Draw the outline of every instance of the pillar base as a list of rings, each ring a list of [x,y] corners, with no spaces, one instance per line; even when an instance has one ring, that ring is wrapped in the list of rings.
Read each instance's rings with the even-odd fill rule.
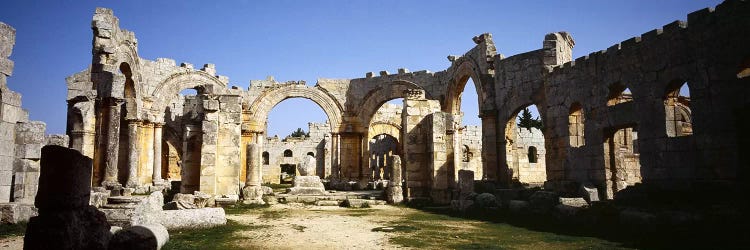
[[[265,204],[265,203],[262,198],[264,193],[262,187],[260,186],[246,186],[242,189],[243,199],[242,203],[245,204]]]
[[[101,186],[104,187],[109,190],[115,189],[122,188],[122,186],[118,181],[114,180],[104,180],[103,182],[102,180]]]

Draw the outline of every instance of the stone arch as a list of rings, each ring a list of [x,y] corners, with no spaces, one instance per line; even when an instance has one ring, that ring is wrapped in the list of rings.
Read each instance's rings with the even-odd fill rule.
[[[516,138],[522,133],[531,131],[524,128],[519,128],[516,123],[516,119],[523,110],[533,105],[537,108],[539,115],[538,119],[542,121],[542,126],[548,126],[544,121],[544,113],[541,106],[534,102],[519,102],[506,117],[508,121],[498,121],[505,123],[504,135],[501,143],[502,147],[498,150],[501,155],[499,164],[504,166],[503,171],[506,171],[504,178],[508,179],[504,181],[521,180],[525,178],[522,174],[524,162],[520,159],[524,158],[528,159],[528,148],[521,138]],[[546,148],[549,144],[548,141],[549,135],[544,132],[548,129],[542,129],[541,132],[543,141],[536,149],[538,154],[546,152]],[[546,172],[550,170],[546,166],[546,155],[537,158],[537,163],[544,167],[534,171],[540,173],[539,176],[547,176]]]
[[[212,86],[214,91],[220,91],[226,87],[226,84],[222,82],[216,77],[209,74],[203,71],[190,71],[186,72],[176,73],[163,80],[154,91],[151,96],[154,102],[151,107],[151,109],[156,120],[162,119],[167,105],[169,104],[173,97],[178,95],[182,90],[187,89],[202,87],[207,90],[212,89],[206,87]]]
[[[690,83],[681,79],[677,79],[670,82],[667,86],[664,93],[663,99],[665,111],[665,132],[668,137],[673,137],[688,136],[693,134],[692,125],[692,115],[690,107]],[[686,86],[688,91],[688,96],[682,96],[680,91],[683,86]]]
[[[370,91],[363,97],[363,101],[357,114],[358,117],[364,127],[368,127],[373,116],[383,104],[391,100],[401,98],[405,98],[404,91],[411,89],[424,89],[413,82],[402,80],[396,80],[394,81],[380,86]],[[432,99],[432,97],[426,91],[426,99]]]
[[[573,102],[570,106],[568,118],[568,123],[569,141],[571,147],[580,147],[585,145],[585,136],[584,134],[585,130],[585,126],[584,107],[578,102]]]
[[[293,157],[293,151],[289,149],[287,149],[283,151],[283,157]]]
[[[391,136],[400,142],[401,126],[397,124],[385,122],[377,122],[372,124],[372,126],[368,127],[368,139],[372,138],[377,135],[384,134]]]
[[[450,79],[445,94],[444,100],[441,100],[443,105],[442,106],[443,111],[454,114],[460,113],[460,98],[469,79],[474,83],[478,100],[478,104],[480,115],[485,110],[491,110],[495,107],[488,107],[495,101],[491,97],[492,93],[489,93],[490,87],[485,87],[485,84],[490,84],[484,82],[481,77],[481,73],[476,70],[481,67],[471,59],[460,58],[456,69]]]
[[[631,88],[620,82],[615,82],[609,86],[609,91],[606,102],[606,106],[613,106],[617,104],[633,101],[634,100],[634,96]]]
[[[249,121],[250,130],[255,131],[265,131],[265,124],[267,120],[269,112],[278,104],[286,99],[295,98],[303,98],[308,99],[319,105],[327,115],[329,124],[331,128],[331,132],[335,133],[339,131],[342,124],[342,109],[339,103],[332,97],[323,91],[315,87],[311,87],[299,84],[291,84],[266,91],[257,98],[250,106],[250,110],[251,116]]]

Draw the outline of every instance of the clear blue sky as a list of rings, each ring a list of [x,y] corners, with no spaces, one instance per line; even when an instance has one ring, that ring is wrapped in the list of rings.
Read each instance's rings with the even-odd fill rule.
[[[473,46],[472,37],[485,32],[492,33],[499,53],[508,56],[540,48],[545,33],[568,30],[576,40],[575,57],[582,56],[677,20],[685,20],[688,13],[706,7],[713,7],[721,1],[649,0],[603,1],[289,1],[59,1],[13,0],[4,2],[0,12],[0,20],[17,28],[17,43],[11,59],[16,62],[14,75],[9,80],[10,88],[23,94],[23,106],[29,110],[31,119],[46,121],[49,133],[63,133],[65,128],[66,106],[66,88],[64,78],[87,67],[91,61],[91,18],[96,6],[111,8],[120,19],[121,27],[135,32],[138,39],[140,57],[152,60],[158,57],[172,58],[178,62],[189,62],[199,67],[205,63],[215,63],[219,74],[229,76],[232,85],[247,87],[250,79],[262,79],[273,74],[279,81],[302,80],[314,85],[317,78],[364,78],[365,72],[385,70],[394,72],[398,69],[441,71],[450,65],[445,56],[452,54],[461,55]],[[276,106],[270,118],[277,130],[268,132],[285,135],[298,127],[307,128],[307,121],[325,121],[322,109],[305,100],[291,99]],[[476,107],[464,107],[468,117],[475,117]],[[476,101],[467,96],[464,103],[476,105]]]

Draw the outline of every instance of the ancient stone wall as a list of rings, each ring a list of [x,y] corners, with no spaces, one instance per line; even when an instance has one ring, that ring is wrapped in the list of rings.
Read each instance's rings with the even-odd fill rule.
[[[330,163],[326,157],[330,151],[330,128],[328,124],[314,123],[308,123],[308,130],[311,137],[289,137],[282,140],[277,137],[270,137],[265,140],[262,155],[263,183],[280,183],[282,174],[282,165],[292,165],[296,167],[291,168],[293,175],[299,175],[296,166],[300,164],[309,155],[315,157],[317,163],[315,175],[324,178],[330,176]]]
[[[475,168],[476,178],[508,185],[516,180],[537,184],[546,181],[546,188],[562,191],[577,190],[577,185],[591,183],[602,189],[615,191],[639,181],[678,189],[702,181],[736,182],[739,170],[740,120],[747,105],[748,48],[748,5],[746,1],[726,1],[713,10],[702,10],[688,15],[688,22],[676,22],[573,61],[574,39],[566,31],[546,34],[539,49],[508,57],[498,54],[490,33],[473,37],[474,47],[460,56],[447,56],[452,65],[440,72],[397,70],[396,74],[383,71],[355,79],[319,79],[313,87],[302,81],[253,80],[246,91],[230,86],[228,78],[216,75],[216,66],[206,63],[201,69],[169,59],[146,60],[139,57],[134,33],[119,28],[119,21],[109,9],[97,9],[92,22],[93,50],[91,67],[68,78],[68,133],[71,137],[71,146],[94,159],[94,184],[106,186],[136,180],[132,185],[152,186],[176,174],[172,169],[181,162],[180,177],[187,193],[198,189],[216,194],[235,194],[245,175],[247,143],[255,143],[269,153],[269,164],[298,164],[294,156],[287,160],[277,148],[291,147],[294,155],[304,155],[314,148],[320,177],[336,180],[365,182],[373,179],[370,138],[385,133],[397,139],[404,164],[407,198],[429,198],[442,203],[456,186],[457,170]],[[287,98],[307,98],[322,108],[329,118],[326,125],[331,133],[314,134],[315,139],[284,142],[265,139],[268,112]],[[482,127],[462,129],[460,97],[469,79],[476,85]],[[516,128],[515,119],[521,109],[536,104],[545,128],[529,134]],[[200,110],[182,112],[183,118],[176,117],[179,102],[174,100],[183,89],[197,89]],[[377,113],[382,104],[397,98],[406,98],[400,122]],[[274,182],[278,175],[274,167],[264,167],[264,181]],[[692,96],[684,97],[674,90],[686,82]],[[632,92],[627,102],[618,99],[625,88]],[[464,152],[473,154],[467,165],[463,163]],[[530,147],[536,148],[536,154],[529,154]]]
[[[46,124],[39,121],[29,121],[28,112],[21,107],[21,95],[8,88],[7,81],[12,74],[15,65],[9,58],[15,44],[15,29],[7,24],[0,22],[0,203],[15,202],[26,204],[33,204],[38,185],[40,165],[41,148],[48,143],[62,143],[67,144],[67,137],[59,135],[45,136]],[[9,214],[4,217],[13,216]],[[7,218],[3,218],[6,223]]]

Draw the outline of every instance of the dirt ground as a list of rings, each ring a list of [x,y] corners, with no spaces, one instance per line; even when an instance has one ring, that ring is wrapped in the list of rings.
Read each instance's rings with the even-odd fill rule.
[[[237,245],[243,248],[278,249],[398,249],[403,247],[390,244],[388,239],[390,232],[375,232],[372,228],[383,227],[401,218],[407,211],[401,208],[392,206],[374,206],[369,209],[354,209],[326,206],[309,206],[291,203],[293,204],[277,204],[270,208],[245,214],[233,215],[228,215],[228,219],[234,220],[244,224],[263,225],[258,230],[246,231],[240,233],[249,239]]]
[[[23,236],[14,236],[12,237],[0,239],[0,249],[23,249]]]

